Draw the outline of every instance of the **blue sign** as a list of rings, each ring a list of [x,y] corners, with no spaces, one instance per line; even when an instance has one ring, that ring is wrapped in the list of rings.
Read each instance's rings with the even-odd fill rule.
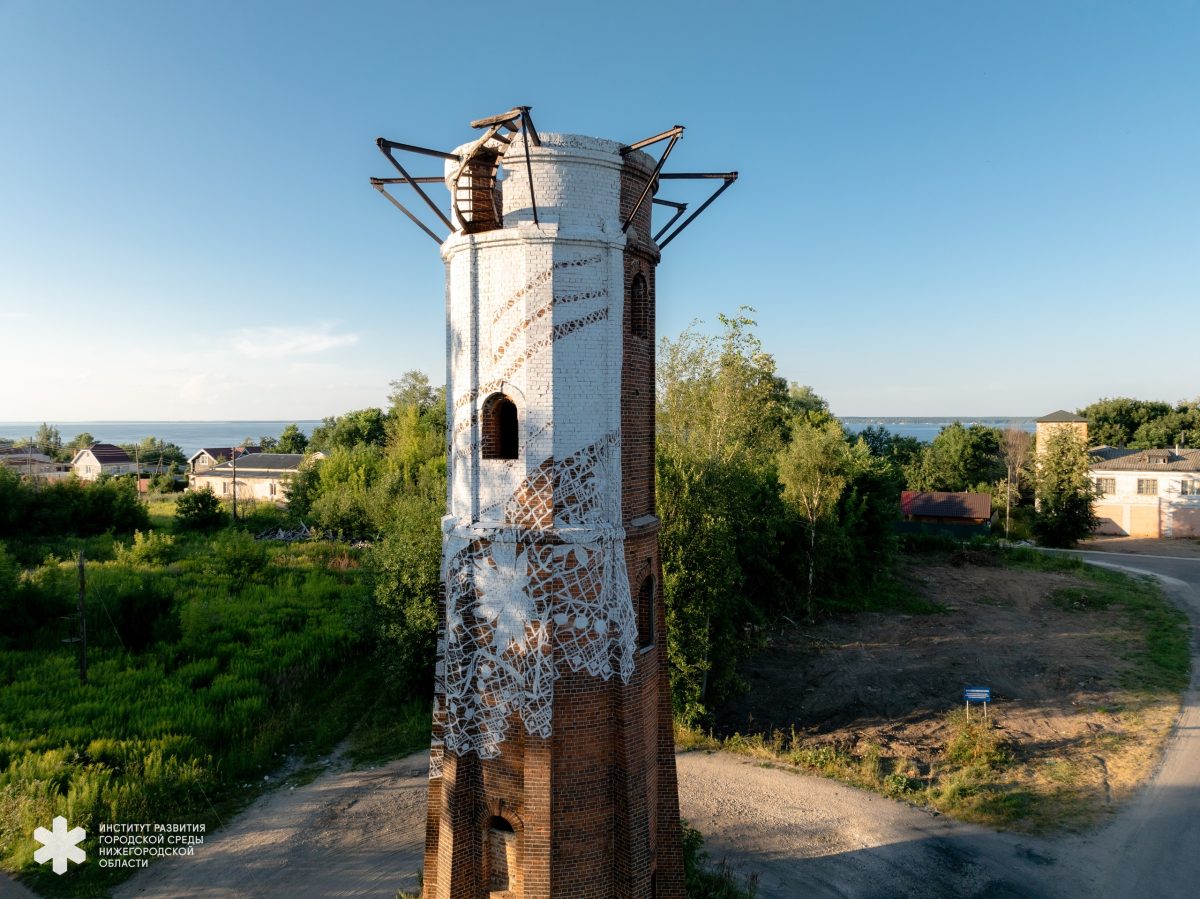
[[[984,687],[966,687],[963,692],[965,702],[991,702],[991,692],[990,688]]]

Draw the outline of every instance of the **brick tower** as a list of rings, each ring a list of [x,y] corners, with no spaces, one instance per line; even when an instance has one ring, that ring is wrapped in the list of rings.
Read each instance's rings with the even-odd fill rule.
[[[424,875],[426,899],[684,897],[683,875],[654,484],[654,296],[659,247],[651,236],[651,204],[663,164],[682,128],[635,145],[564,134],[536,134],[525,107],[473,124],[484,132],[479,139],[445,154],[380,140],[403,179],[375,179],[375,187],[404,180],[428,201],[420,187],[388,151],[413,150],[445,158],[452,233],[441,244],[447,282],[448,513],[444,519],[444,606],[439,644]],[[659,161],[636,147],[669,139]]]

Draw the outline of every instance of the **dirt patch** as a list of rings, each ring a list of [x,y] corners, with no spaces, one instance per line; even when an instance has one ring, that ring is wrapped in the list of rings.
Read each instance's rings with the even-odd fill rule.
[[[881,781],[890,771],[904,774],[891,785],[934,788],[957,725],[950,713],[962,707],[961,690],[968,685],[990,686],[995,701],[989,709],[1010,760],[995,785],[1014,806],[965,816],[990,823],[1009,821],[1030,830],[1090,824],[1150,774],[1179,706],[1176,694],[1131,693],[1125,676],[1142,638],[1123,607],[1089,607],[1087,600],[1091,583],[1072,573],[1015,569],[959,558],[959,564],[914,565],[907,574],[923,595],[946,610],[934,615],[858,614],[810,627],[791,628],[773,636],[769,648],[743,668],[751,690],[718,711],[718,735],[756,734],[775,747],[827,747],[875,766],[869,775]]]

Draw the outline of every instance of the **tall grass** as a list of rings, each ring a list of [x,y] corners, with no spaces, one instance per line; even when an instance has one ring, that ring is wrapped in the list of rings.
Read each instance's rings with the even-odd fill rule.
[[[58,617],[75,611],[76,564],[52,558],[20,576],[19,599],[42,610],[29,618],[31,630],[0,645],[0,863],[49,895],[100,895],[119,877],[88,862],[57,878],[33,862],[33,830],[61,815],[90,834],[84,848],[94,860],[92,839],[101,823],[216,821],[222,809],[293,751],[324,752],[348,733],[369,708],[358,697],[379,695],[385,688],[369,659],[371,644],[367,622],[371,588],[346,547],[267,545],[233,529],[205,539],[145,532],[115,546],[112,561],[87,563],[88,680],[81,684],[76,646],[61,643],[75,625]],[[377,724],[366,742],[377,757],[391,748],[413,746],[416,732],[428,737],[428,707],[417,700],[390,729]]]

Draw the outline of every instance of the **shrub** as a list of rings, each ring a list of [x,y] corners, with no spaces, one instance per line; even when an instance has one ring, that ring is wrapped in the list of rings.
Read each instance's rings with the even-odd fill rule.
[[[176,505],[176,523],[178,528],[186,530],[210,531],[229,523],[218,499],[209,487],[200,490],[190,490],[180,497]]]
[[[152,531],[148,532],[135,531],[132,543],[128,546],[117,544],[115,551],[116,560],[123,564],[153,566],[165,564],[171,560],[174,552],[174,538],[170,535]]]

